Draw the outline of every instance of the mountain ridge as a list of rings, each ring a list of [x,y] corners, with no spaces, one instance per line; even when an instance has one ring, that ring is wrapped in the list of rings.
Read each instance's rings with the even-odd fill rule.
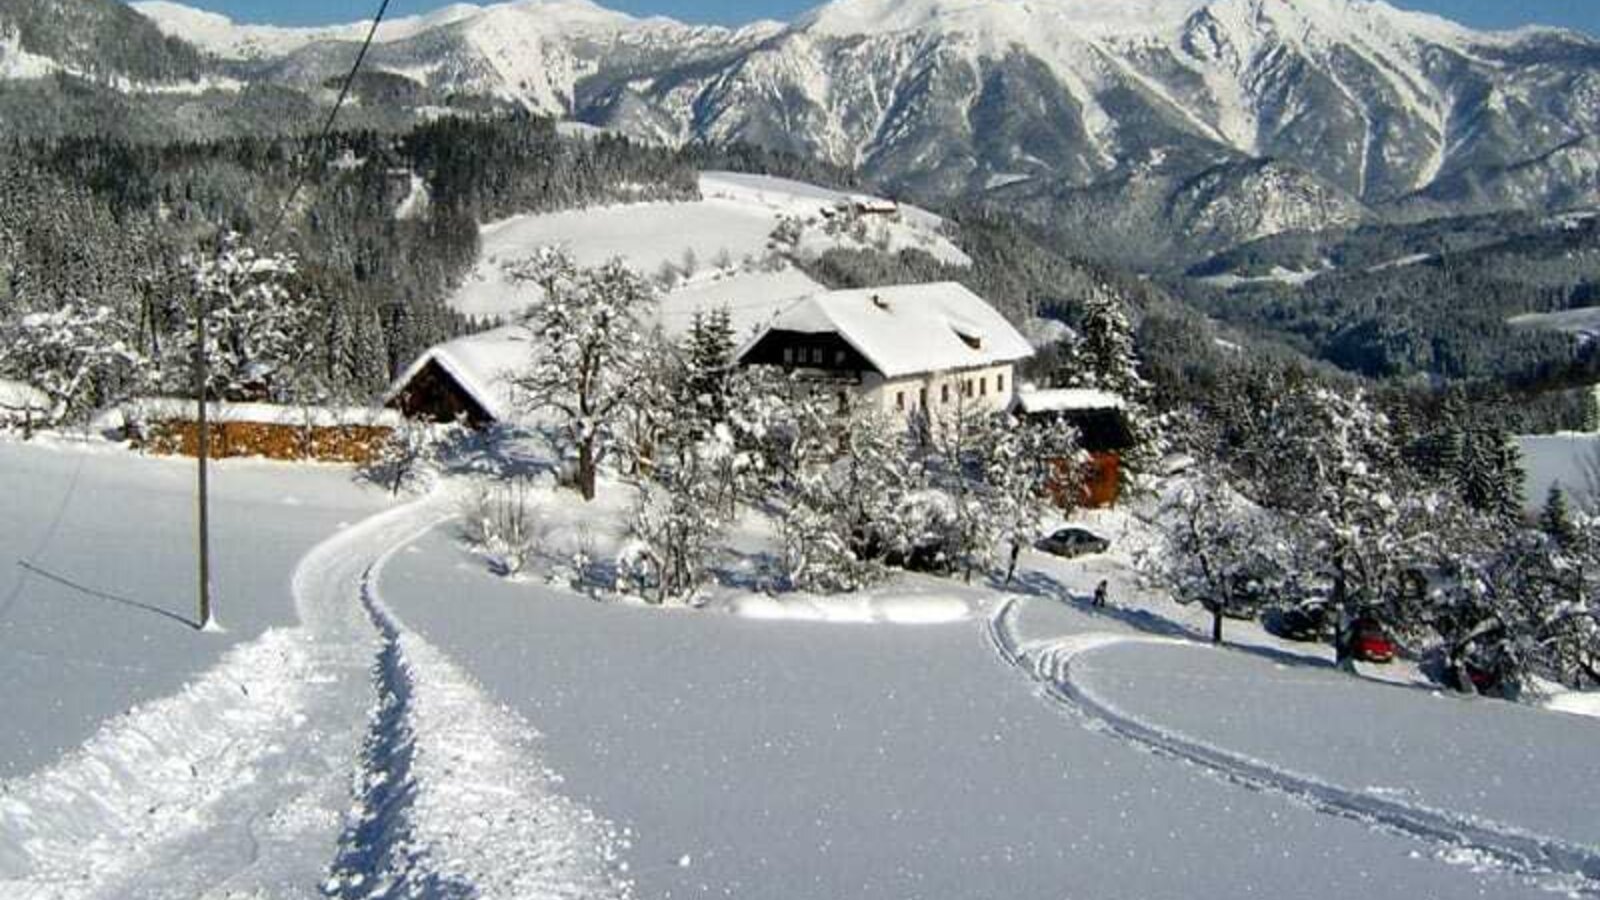
[[[1600,202],[1600,42],[1572,31],[1544,28],[1488,32],[1373,0],[843,0],[827,3],[787,23],[759,23],[736,29],[628,16],[584,0],[520,0],[487,6],[460,5],[385,24],[368,62],[371,70],[410,85],[420,107],[480,97],[674,146],[747,142],[860,170],[890,191],[928,200],[965,199],[1014,205],[1045,225],[1077,222],[1118,184],[1140,200],[1135,211],[1118,210],[1130,241],[1155,228],[1200,252],[1259,237],[1282,224],[1333,226],[1349,219],[1524,206],[1553,209]],[[240,24],[163,0],[134,4],[169,37],[189,39],[239,78],[316,91],[346,70],[366,25],[295,29]],[[1213,181],[1198,194],[1183,192],[1208,172]]]

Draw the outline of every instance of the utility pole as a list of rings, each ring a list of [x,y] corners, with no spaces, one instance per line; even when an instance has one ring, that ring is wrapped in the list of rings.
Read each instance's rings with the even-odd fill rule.
[[[198,581],[199,597],[198,628],[203,630],[211,624],[211,601],[208,485],[209,426],[207,400],[209,375],[207,345],[207,325],[208,309],[206,284],[198,285],[196,301],[196,379],[198,439]]]

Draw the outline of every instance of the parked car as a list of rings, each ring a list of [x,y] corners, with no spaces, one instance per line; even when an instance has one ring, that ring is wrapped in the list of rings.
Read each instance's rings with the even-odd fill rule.
[[[1332,634],[1326,605],[1322,603],[1305,603],[1281,611],[1268,619],[1268,629],[1286,639],[1303,642],[1317,642],[1326,640]]]
[[[1397,654],[1397,646],[1381,623],[1371,618],[1362,618],[1353,623],[1350,640],[1350,655],[1356,660],[1380,664],[1392,662]]]
[[[1064,558],[1072,558],[1103,553],[1109,549],[1109,541],[1082,528],[1068,527],[1059,530],[1039,541],[1036,546],[1041,551]]]
[[[1469,687],[1460,680],[1464,677],[1470,682],[1471,693],[1514,699],[1521,693],[1520,681],[1513,673],[1513,669],[1501,655],[1475,647],[1460,652],[1455,664],[1449,664],[1449,654],[1441,654],[1435,667],[1436,680],[1457,691],[1466,691]]]

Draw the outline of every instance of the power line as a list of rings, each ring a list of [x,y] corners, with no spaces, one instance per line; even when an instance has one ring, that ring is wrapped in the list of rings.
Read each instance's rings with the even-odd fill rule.
[[[338,113],[346,101],[367,54],[375,39],[376,33],[388,9],[390,0],[382,0],[371,26],[349,73],[345,79],[340,92],[322,127],[317,143],[325,143],[331,134]],[[304,186],[308,169],[302,167],[290,191],[267,232],[263,247],[270,246],[291,207]]]

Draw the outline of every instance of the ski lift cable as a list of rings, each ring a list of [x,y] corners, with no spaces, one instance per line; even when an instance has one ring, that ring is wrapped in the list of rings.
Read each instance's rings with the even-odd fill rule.
[[[335,103],[324,121],[318,140],[319,145],[325,144],[331,134],[339,112],[346,101],[363,64],[365,58],[375,40],[376,34],[390,4],[390,0],[382,0],[353,65],[345,79]],[[271,246],[289,211],[305,184],[307,169],[302,166],[289,193],[286,197],[267,232],[263,247]]]

